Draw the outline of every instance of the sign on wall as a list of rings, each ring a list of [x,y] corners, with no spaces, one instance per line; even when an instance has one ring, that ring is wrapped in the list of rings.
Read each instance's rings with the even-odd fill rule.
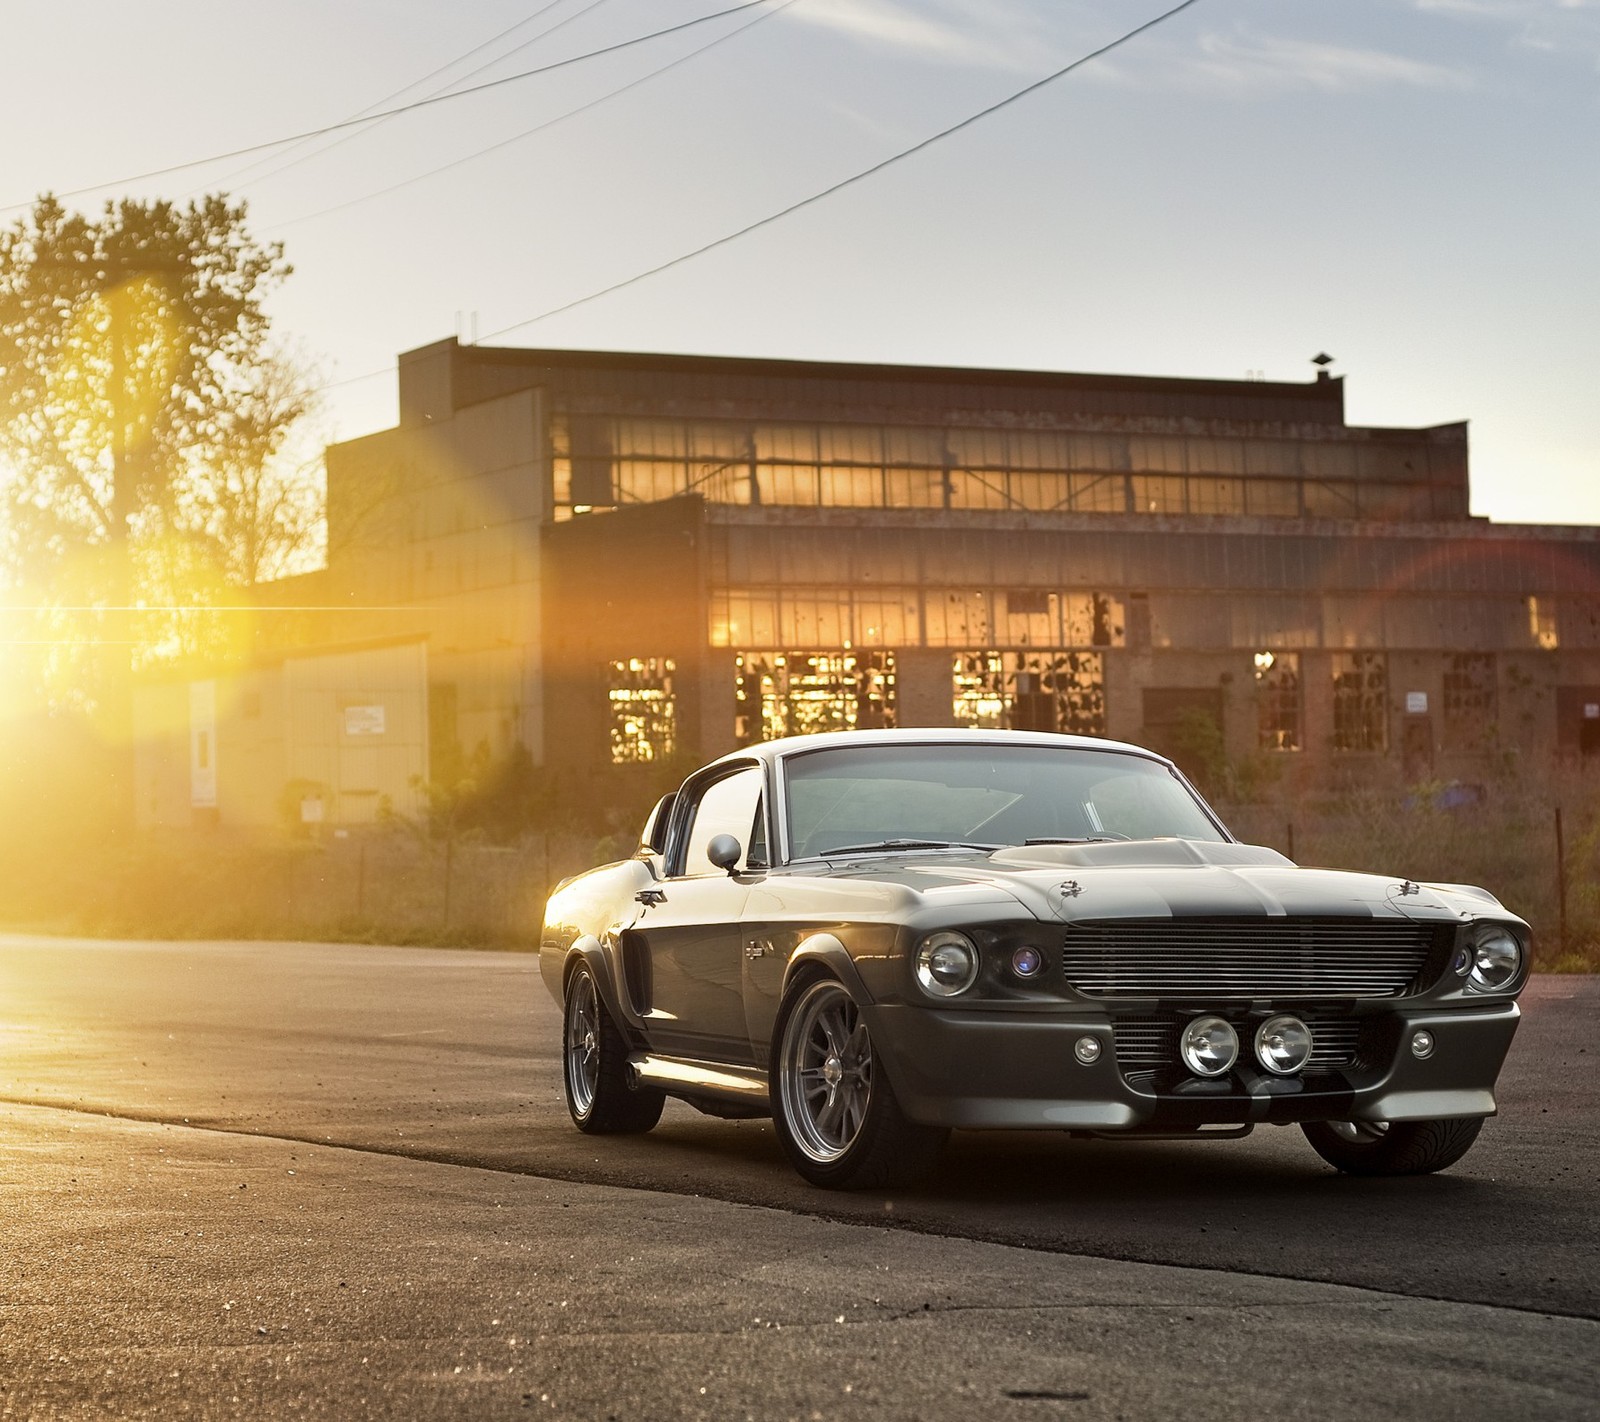
[[[383,735],[386,730],[386,707],[381,705],[352,705],[344,708],[344,731],[347,736],[368,736]]]
[[[1407,714],[1426,714],[1428,710],[1428,693],[1420,691],[1408,691],[1405,696],[1405,708]]]

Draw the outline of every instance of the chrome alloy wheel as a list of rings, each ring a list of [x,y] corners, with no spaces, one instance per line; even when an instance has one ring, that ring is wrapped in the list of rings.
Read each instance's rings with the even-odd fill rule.
[[[573,975],[566,1011],[564,1063],[569,1097],[574,1113],[582,1118],[593,1108],[598,1088],[600,1069],[600,1030],[599,1005],[594,979],[588,971],[578,971]]]
[[[872,1089],[872,1051],[869,1036],[855,1004],[838,983],[824,978],[806,989],[787,1020],[780,1056],[781,1102],[793,1139],[806,1156],[822,1165],[840,1159],[856,1141],[867,1115]]]
[[[1389,1122],[1350,1121],[1328,1122],[1328,1128],[1342,1139],[1354,1145],[1365,1145],[1374,1144],[1385,1139],[1389,1128]]]

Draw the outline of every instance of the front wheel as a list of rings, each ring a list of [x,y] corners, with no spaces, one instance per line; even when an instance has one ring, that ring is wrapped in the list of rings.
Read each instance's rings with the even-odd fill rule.
[[[567,984],[563,1021],[563,1072],[566,1100],[572,1119],[581,1131],[594,1134],[622,1134],[647,1132],[660,1120],[666,1097],[658,1090],[633,1086],[629,1074],[626,1042],[604,1008],[592,967],[582,961],[573,969]]]
[[[1482,1127],[1483,1117],[1390,1123],[1376,1122],[1308,1122],[1301,1125],[1308,1142],[1326,1162],[1345,1173],[1366,1176],[1389,1176],[1433,1173],[1454,1164],[1471,1148]]]
[[[770,1074],[773,1115],[779,1137],[796,1170],[813,1185],[839,1189],[879,1188],[908,1183],[931,1168],[949,1132],[915,1123],[906,1118],[875,1055],[870,1034],[857,1006],[835,978],[817,977],[801,982],[785,996],[776,1025]]]

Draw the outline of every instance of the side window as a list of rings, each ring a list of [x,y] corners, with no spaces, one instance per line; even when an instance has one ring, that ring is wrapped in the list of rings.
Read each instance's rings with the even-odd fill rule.
[[[703,792],[695,809],[689,831],[681,874],[698,875],[721,873],[709,860],[706,851],[712,837],[725,833],[733,835],[748,853],[756,809],[761,797],[762,773],[758,767],[749,767],[714,783]]]
[[[753,822],[746,845],[745,863],[748,868],[770,868],[770,858],[767,843],[765,810],[762,800],[758,795]]]

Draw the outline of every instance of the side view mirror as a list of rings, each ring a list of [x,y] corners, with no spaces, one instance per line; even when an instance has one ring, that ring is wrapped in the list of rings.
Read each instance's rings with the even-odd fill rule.
[[[713,837],[707,846],[706,854],[710,862],[718,868],[731,873],[737,865],[742,854],[742,846],[736,837],[730,834],[722,833]]]

